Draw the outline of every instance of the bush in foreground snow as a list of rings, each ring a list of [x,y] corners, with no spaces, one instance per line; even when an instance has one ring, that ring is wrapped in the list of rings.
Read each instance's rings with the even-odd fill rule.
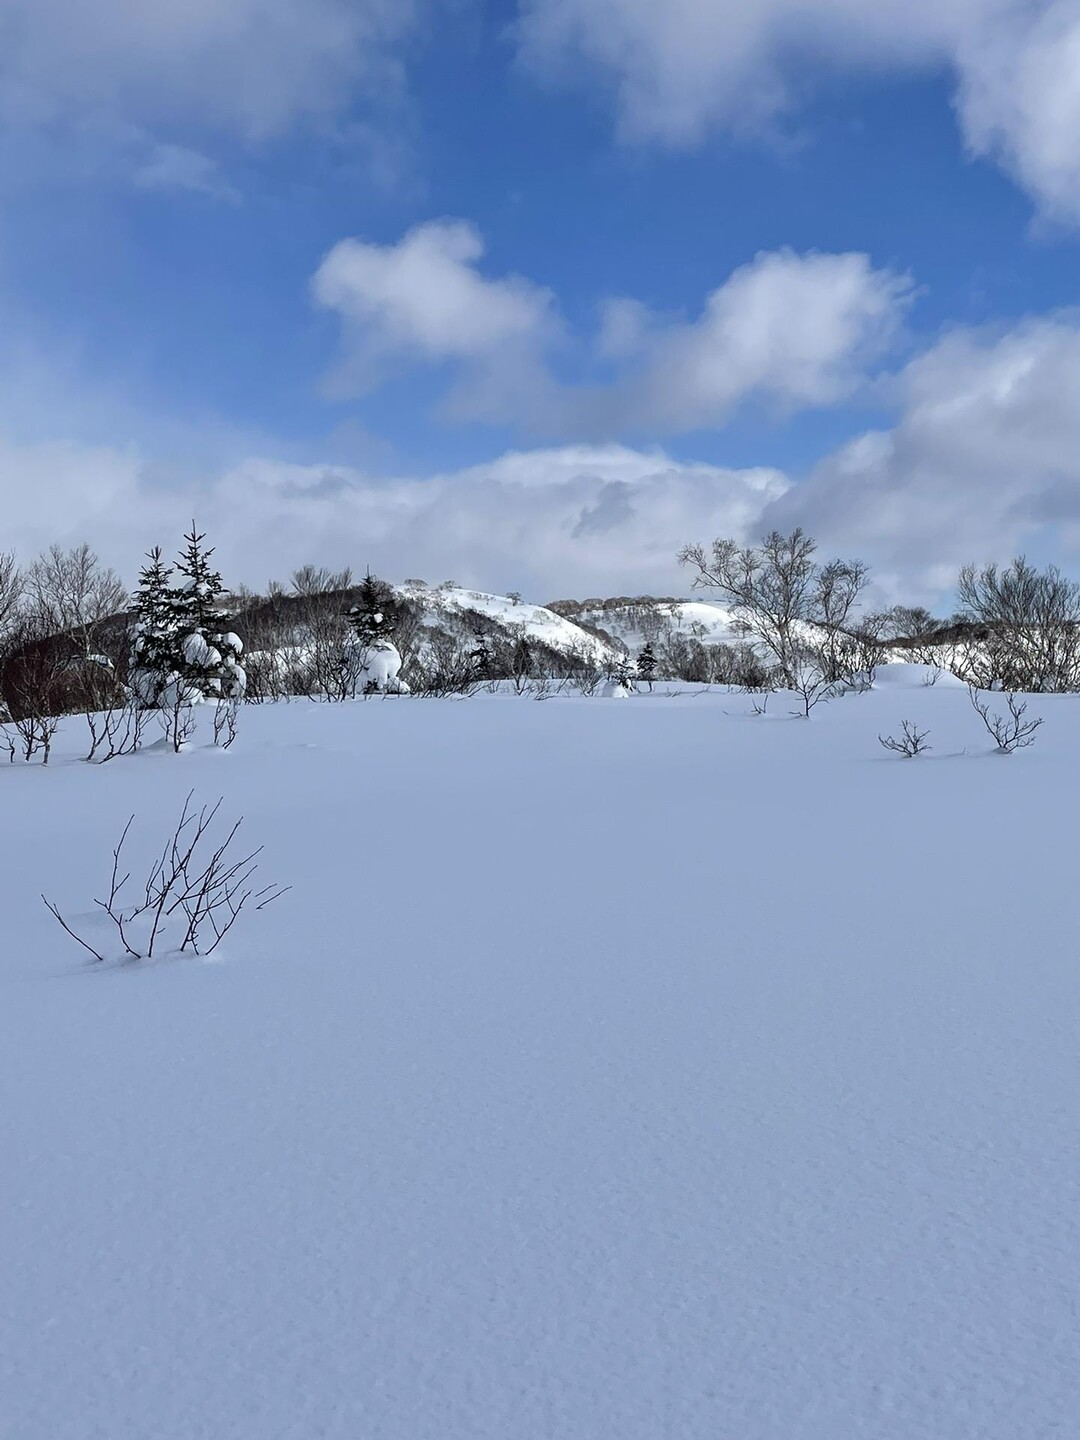
[[[108,898],[93,901],[99,912],[83,934],[73,930],[55,903],[42,896],[43,902],[69,936],[99,963],[111,959],[152,959],[167,954],[212,955],[249,902],[259,911],[284,894],[289,887],[270,885],[255,890],[254,877],[261,848],[238,856],[230,849],[243,820],[237,820],[220,840],[210,834],[222,802],[194,811],[189,792],[177,824],[140,891],[126,892],[131,872],[124,871],[124,850],[135,816],[130,817],[113,851]]]

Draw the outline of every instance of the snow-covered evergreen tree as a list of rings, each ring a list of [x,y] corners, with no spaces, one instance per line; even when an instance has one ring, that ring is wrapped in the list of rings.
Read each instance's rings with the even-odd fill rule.
[[[178,635],[169,581],[173,570],[164,562],[162,548],[154,547],[146,556],[147,564],[142,568],[134,598],[132,637],[129,666],[129,685],[139,703],[149,708],[157,706],[179,664]]]
[[[492,678],[494,671],[494,654],[490,638],[487,634],[478,630],[474,635],[474,644],[468,656],[472,678],[477,681],[484,681]]]
[[[631,674],[629,656],[624,653],[613,665],[609,673],[610,677],[603,690],[604,696],[622,698],[632,695],[634,691],[634,681]]]
[[[656,658],[652,643],[647,641],[638,654],[636,665],[637,680],[647,684],[651,692],[656,672]]]
[[[393,642],[394,621],[398,606],[392,587],[371,574],[369,569],[358,587],[355,602],[346,614],[352,631],[343,649],[341,660],[344,690],[347,695],[389,693],[405,693],[408,688],[399,678],[402,661],[400,654]]]
[[[386,583],[373,576],[368,569],[358,588],[356,600],[348,612],[348,619],[358,639],[364,644],[373,645],[380,640],[391,641],[393,632],[391,609],[393,601],[392,591]]]
[[[214,549],[205,547],[205,534],[199,533],[193,523],[176,567],[180,582],[170,590],[170,600],[178,642],[179,671],[193,698],[236,699],[242,696],[246,687],[246,677],[241,661],[242,643],[235,634],[224,629],[225,616],[219,603],[224,591],[222,577],[210,564]]]

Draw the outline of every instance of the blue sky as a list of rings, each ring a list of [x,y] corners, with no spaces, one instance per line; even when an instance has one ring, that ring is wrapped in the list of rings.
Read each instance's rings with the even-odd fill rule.
[[[102,0],[91,25],[77,0],[0,0],[0,479],[12,500],[0,548],[87,537],[130,575],[139,553],[192,511],[213,530],[229,567],[252,583],[310,559],[545,593],[680,586],[672,555],[684,540],[803,522],[829,544],[873,559],[890,594],[944,594],[956,564],[1026,550],[1070,562],[1080,525],[1080,427],[1072,397],[1080,377],[1080,9],[1079,0],[880,0],[765,0],[750,13],[723,0],[413,0],[238,0],[230,10],[193,0]]]

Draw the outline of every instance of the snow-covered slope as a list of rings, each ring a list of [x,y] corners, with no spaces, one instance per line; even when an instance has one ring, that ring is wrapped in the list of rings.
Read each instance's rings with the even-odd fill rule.
[[[249,706],[236,746],[81,764],[79,725],[66,722],[50,769],[0,766],[0,1434],[7,1440],[810,1440],[1044,1440],[1077,1432],[1079,995],[1070,796],[1080,779],[1075,696],[1034,700],[1046,722],[1032,750],[995,758],[961,687],[889,666],[876,689],[791,720],[782,696],[756,717],[749,696],[669,689],[624,700],[475,698]],[[132,861],[150,860],[190,788],[243,820],[267,876],[295,887],[268,912],[243,917],[217,962],[86,966],[36,898],[42,889],[77,918],[108,878],[110,848],[133,810]],[[910,763],[885,754],[876,740],[908,716],[930,731],[931,754]]]
[[[575,623],[542,606],[485,592],[449,586],[419,588],[406,585],[400,591],[410,602],[422,608],[425,623],[437,626],[445,624],[448,619],[466,620],[470,612],[479,613],[495,626],[509,634],[520,629],[532,640],[568,656],[582,657],[601,665],[617,657],[620,651]]]
[[[699,640],[706,644],[733,643],[739,638],[731,628],[729,607],[711,601],[666,599],[651,601],[643,597],[647,602],[610,600],[598,604],[587,602],[567,618],[596,626],[622,641],[630,651],[637,651],[646,640],[656,642],[673,635]]]

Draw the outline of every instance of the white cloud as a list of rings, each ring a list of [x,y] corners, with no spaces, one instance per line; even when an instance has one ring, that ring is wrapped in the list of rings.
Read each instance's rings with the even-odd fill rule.
[[[608,310],[602,341],[603,352],[641,357],[644,369],[615,390],[616,408],[642,426],[678,432],[721,423],[739,403],[760,396],[785,408],[829,406],[850,395],[892,338],[912,289],[907,279],[872,267],[868,257],[858,253],[801,255],[787,250],[762,253],[738,270],[708,296],[700,318],[691,322],[665,325],[631,302]]]
[[[708,295],[700,318],[685,323],[656,316],[632,298],[612,300],[603,315],[592,358],[616,367],[615,381],[599,386],[562,384],[555,376],[550,351],[565,336],[552,293],[522,278],[492,279],[480,273],[483,244],[476,228],[462,221],[438,221],[412,229],[398,244],[381,246],[357,240],[342,241],[327,256],[312,281],[315,300],[343,319],[343,358],[332,379],[337,393],[361,393],[381,383],[395,367],[450,365],[453,381],[448,408],[455,417],[511,421],[537,433],[567,434],[674,433],[723,424],[738,405],[753,398],[790,408],[833,404],[849,395],[892,336],[911,291],[907,279],[874,268],[865,254],[799,256],[789,250],[760,254]]]
[[[760,0],[748,5],[671,0],[661,5],[649,0],[523,0],[520,39],[523,58],[533,68],[549,74],[570,71],[582,61],[607,75],[615,89],[623,134],[632,139],[657,139],[674,144],[696,143],[713,126],[749,131],[767,123],[790,106],[807,63],[836,59],[849,63],[879,65],[936,63],[945,59],[988,0],[875,0]]]
[[[1080,223],[1080,3],[1076,0],[1056,0],[1044,6],[1011,6],[992,23],[974,31],[961,47],[958,108],[965,135],[973,153],[993,157],[1038,199],[1046,214],[1060,221]]]
[[[668,594],[686,587],[674,555],[689,536],[716,531],[750,533],[764,505],[788,483],[775,470],[727,470],[618,446],[567,448],[514,453],[468,469],[421,479],[369,476],[350,468],[292,464],[256,457],[229,468],[208,484],[175,490],[153,483],[150,468],[133,453],[55,444],[14,446],[0,442],[0,486],[14,497],[5,525],[5,541],[27,556],[54,540],[71,543],[87,539],[131,581],[143,551],[154,543],[173,544],[194,514],[209,531],[226,578],[260,584],[271,574],[282,578],[304,561],[372,568],[395,579],[413,575],[495,589],[519,588],[540,601],[567,593],[648,589]]]
[[[1080,316],[1064,314],[1030,321],[1005,332],[962,330],[952,333],[907,366],[897,381],[901,415],[892,431],[862,435],[825,460],[773,507],[766,521],[784,526],[800,522],[833,544],[866,556],[895,577],[894,589],[909,591],[916,583],[930,591],[949,586],[960,563],[1007,558],[1021,549],[1068,558],[1080,549],[1080,331]]]
[[[1080,5],[1077,0],[785,0],[756,0],[752,5],[685,0],[522,0],[520,43],[524,63],[545,76],[598,72],[612,84],[623,137],[679,145],[697,143],[714,127],[741,133],[764,129],[796,104],[808,77],[825,65],[920,70],[949,67],[957,78],[960,121],[971,151],[998,159],[1049,213],[1080,221]]]
[[[133,178],[139,188],[162,190],[185,190],[235,202],[239,199],[238,193],[224,178],[217,163],[206,155],[187,147],[168,144],[153,144],[148,157],[136,169]]]
[[[0,0],[0,114],[10,122],[44,122],[101,114],[148,128],[181,124],[257,140],[283,132],[299,118],[335,113],[358,84],[389,85],[397,79],[392,47],[414,24],[418,6],[410,0],[165,0]]]
[[[312,290],[317,303],[342,317],[345,353],[335,379],[335,389],[357,392],[372,388],[385,378],[387,364],[404,363],[435,365],[450,361],[478,369],[487,387],[501,384],[507,370],[530,366],[557,330],[551,293],[521,278],[487,279],[477,269],[485,248],[477,229],[464,221],[444,220],[421,225],[408,232],[398,244],[383,246],[349,238],[332,248],[313,277]]]
[[[677,594],[689,584],[673,557],[684,542],[726,533],[752,540],[769,528],[803,524],[829,550],[870,560],[885,596],[948,602],[957,567],[968,560],[1006,559],[1018,550],[1071,565],[1080,549],[1080,314],[1064,313],[1030,320],[1007,331],[956,330],[904,368],[894,383],[898,417],[893,429],[860,435],[823,460],[797,483],[768,468],[734,470],[675,459],[663,452],[608,444],[522,450],[466,469],[423,477],[394,474],[385,468],[289,463],[264,450],[221,444],[220,453],[250,457],[199,465],[205,481],[160,463],[164,447],[175,461],[182,437],[169,426],[139,448],[20,440],[0,438],[0,486],[6,498],[2,544],[29,554],[52,542],[89,540],[130,579],[142,553],[153,542],[171,543],[195,514],[210,530],[227,576],[257,584],[306,562],[372,567],[398,579],[414,574],[495,589],[519,588],[532,596],[649,590]]]

